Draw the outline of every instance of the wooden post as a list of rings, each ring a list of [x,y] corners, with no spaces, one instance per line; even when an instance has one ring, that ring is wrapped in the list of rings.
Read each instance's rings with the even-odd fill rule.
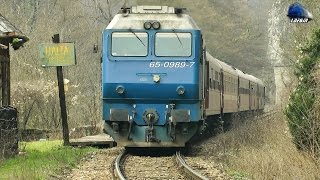
[[[0,48],[0,56],[1,70],[1,74],[2,92],[1,90],[2,98],[1,106],[6,106],[10,105],[10,64],[9,41],[8,39],[4,39],[0,41],[0,43],[3,45],[8,47],[6,48]]]
[[[63,134],[64,146],[70,145],[69,138],[69,132],[67,116],[66,105],[65,94],[63,78],[63,71],[62,66],[57,66],[57,75],[59,92],[60,106],[61,112],[62,126]],[[60,43],[60,39],[59,34],[55,34],[52,38],[53,43]]]

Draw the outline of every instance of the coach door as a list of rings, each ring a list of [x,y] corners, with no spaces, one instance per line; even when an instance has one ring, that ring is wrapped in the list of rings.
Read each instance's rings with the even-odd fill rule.
[[[224,75],[222,69],[220,72],[220,108],[221,114],[223,113],[224,103],[224,81],[223,83]]]
[[[252,110],[252,90],[251,85],[252,87],[251,82],[252,81],[249,81],[249,110]]]
[[[257,104],[257,109],[260,109],[261,105],[260,104],[260,87],[257,83],[256,99],[257,101],[256,100]]]
[[[206,73],[205,82],[205,109],[208,109],[209,107],[209,83],[210,75],[209,66],[209,62],[207,61],[205,61],[206,70],[205,75]]]
[[[250,109],[252,110],[256,109],[256,90],[255,83],[254,83],[250,81],[250,107],[251,107]]]
[[[237,88],[237,92],[238,102],[237,100],[238,106],[238,111],[240,111],[241,106],[240,108],[241,101],[239,89],[240,89],[240,78],[238,75],[238,83]]]

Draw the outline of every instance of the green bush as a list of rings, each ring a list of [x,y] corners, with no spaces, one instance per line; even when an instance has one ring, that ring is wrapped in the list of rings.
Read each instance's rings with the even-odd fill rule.
[[[313,135],[316,134],[320,134],[320,129],[315,126],[319,123],[313,123],[320,120],[314,115],[315,107],[315,103],[316,99],[319,94],[317,94],[317,89],[319,86],[319,82],[316,82],[314,75],[316,70],[319,65],[320,55],[320,28],[314,32],[311,40],[305,47],[301,49],[302,56],[297,62],[295,68],[295,75],[298,79],[298,83],[296,88],[290,96],[288,104],[285,110],[285,113],[288,119],[289,128],[296,144],[299,148],[307,150],[311,152],[315,152],[315,148],[319,147],[314,144],[320,145],[320,138]],[[319,151],[319,148],[316,150]]]

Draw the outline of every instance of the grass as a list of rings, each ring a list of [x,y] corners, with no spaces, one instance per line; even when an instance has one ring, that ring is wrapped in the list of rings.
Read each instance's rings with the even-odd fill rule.
[[[320,164],[319,160],[313,158],[305,152],[298,150],[293,142],[285,119],[282,113],[280,112],[269,117],[247,120],[243,122],[235,123],[233,129],[225,133],[220,134],[201,145],[205,152],[210,152],[204,155],[213,161],[218,161],[223,164],[228,174],[234,178],[232,179],[320,179]]]
[[[236,153],[228,158],[230,163],[229,162],[231,168],[247,172],[255,179],[320,179],[319,171],[320,169],[315,160],[313,159],[306,153],[297,149],[289,132],[289,130],[283,115],[280,113],[271,117],[259,119],[253,122],[247,123],[243,126],[238,127],[233,136],[237,136],[242,139],[243,144],[239,144],[234,148],[237,148]]]
[[[9,159],[0,164],[0,179],[47,179],[51,177],[59,176],[62,172],[64,168],[71,168],[75,166],[83,156],[90,152],[97,150],[93,148],[81,148],[65,147],[62,145],[62,141],[39,141],[41,142],[36,142],[20,143],[18,147],[26,152],[14,158]]]

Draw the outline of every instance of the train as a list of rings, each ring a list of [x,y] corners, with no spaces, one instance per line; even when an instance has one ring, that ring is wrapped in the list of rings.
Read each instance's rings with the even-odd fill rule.
[[[131,147],[185,147],[188,141],[202,132],[211,121],[216,121],[225,115],[233,113],[256,111],[263,111],[265,103],[265,86],[261,80],[213,57],[207,52],[203,34],[195,22],[185,9],[166,6],[133,6],[129,8],[123,8],[116,14],[102,34],[102,113],[104,124],[104,131],[114,139],[118,146]]]

